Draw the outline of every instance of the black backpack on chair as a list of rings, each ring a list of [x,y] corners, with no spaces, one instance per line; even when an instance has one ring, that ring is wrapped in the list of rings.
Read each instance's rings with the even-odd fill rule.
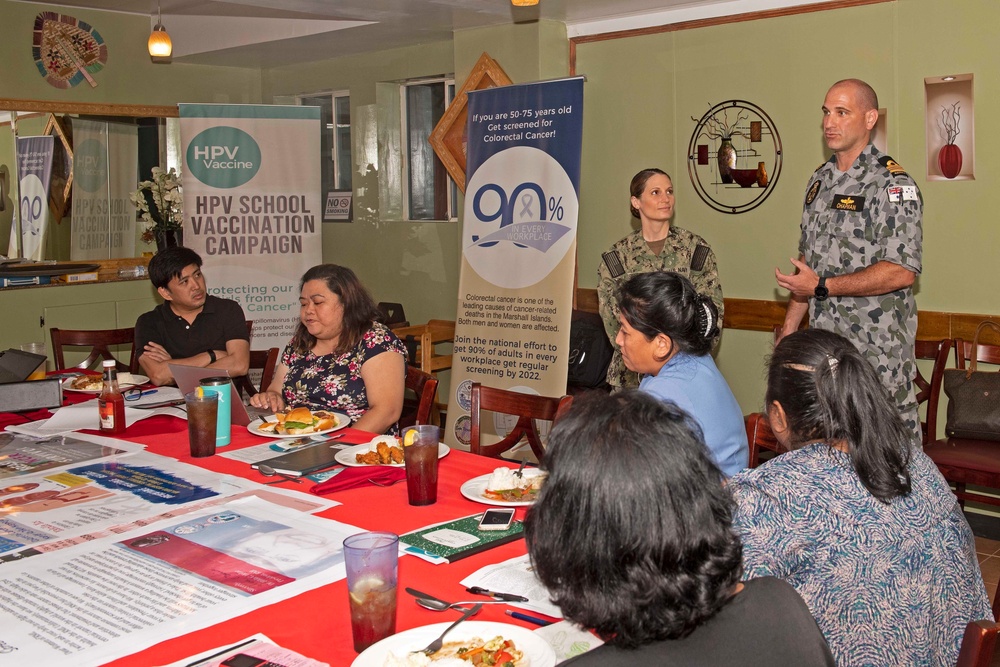
[[[570,350],[568,364],[568,393],[575,393],[570,389],[606,388],[606,380],[607,370],[613,355],[613,348],[608,338],[601,318],[598,314],[584,311],[573,310],[570,329]]]

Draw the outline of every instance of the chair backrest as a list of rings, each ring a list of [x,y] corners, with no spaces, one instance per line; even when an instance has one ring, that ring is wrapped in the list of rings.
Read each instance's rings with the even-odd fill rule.
[[[749,468],[756,468],[760,463],[760,455],[762,450],[774,451],[777,455],[784,451],[779,444],[770,427],[766,415],[758,412],[744,416],[749,449]]]
[[[56,370],[66,370],[66,366],[63,346],[90,347],[91,349],[86,359],[72,367],[82,369],[91,369],[99,360],[112,359],[116,361],[116,366],[119,371],[131,371],[137,369],[137,358],[134,342],[134,328],[109,329],[101,330],[74,330],[51,328],[50,333]],[[124,363],[117,359],[109,348],[113,345],[131,345],[130,364]]]
[[[432,424],[431,417],[435,404],[438,381],[433,375],[426,373],[415,367],[407,365],[406,371],[405,388],[413,392],[416,396],[414,409],[407,409],[408,405],[404,404],[404,411],[399,420],[400,429],[418,424]]]
[[[1000,345],[987,344],[980,342],[976,347],[976,356],[977,362],[981,362],[1000,365]],[[955,338],[955,347],[956,367],[960,369],[966,369],[966,363],[972,361],[972,352],[973,342],[959,338]]]
[[[966,627],[962,641],[956,667],[990,667],[996,644],[999,627],[996,623],[986,620],[970,621]]]
[[[497,458],[520,442],[522,438],[526,438],[536,458],[541,461],[544,455],[544,448],[534,420],[556,421],[568,411],[572,403],[572,396],[550,397],[521,393],[482,385],[474,382],[471,387],[470,408],[471,425],[470,440],[471,453]],[[518,416],[518,420],[513,429],[498,443],[482,446],[480,436],[481,410]]]
[[[402,327],[410,326],[401,303],[379,302],[377,306],[380,312],[382,323],[391,328]]]
[[[940,340],[917,340],[915,344],[915,356],[919,359],[933,359],[934,363],[930,381],[926,380],[918,369],[914,382],[917,386],[916,398],[919,405],[927,401],[926,420],[921,423],[923,435],[923,445],[937,440],[937,417],[940,395],[944,374],[952,344],[952,339]]]
[[[261,369],[262,373],[259,388],[255,388],[248,375],[241,376],[233,378],[233,382],[239,392],[249,398],[266,389],[273,379],[281,350],[277,347],[273,347],[266,350],[250,350],[249,355],[249,369]]]

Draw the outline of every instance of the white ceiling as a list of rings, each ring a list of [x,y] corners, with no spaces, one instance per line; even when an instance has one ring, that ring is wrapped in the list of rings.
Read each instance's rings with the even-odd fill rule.
[[[807,4],[821,4],[832,0],[541,0],[535,8],[513,8],[508,0],[161,0],[162,21],[174,43],[174,61],[225,66],[277,66],[316,61],[342,56],[450,39],[454,30],[547,19],[566,23],[571,37]],[[146,15],[156,13],[156,0],[62,0],[57,4],[41,0],[14,0],[67,11],[73,8]],[[92,21],[99,32],[99,21]]]

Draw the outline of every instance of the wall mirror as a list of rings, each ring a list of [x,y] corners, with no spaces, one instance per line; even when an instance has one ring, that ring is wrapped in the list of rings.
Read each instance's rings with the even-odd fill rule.
[[[139,180],[149,179],[152,166],[179,166],[178,107],[76,103],[0,98],[0,255],[49,260],[95,260],[137,257],[156,248],[140,240],[144,228],[128,195],[137,189]],[[18,240],[11,227],[20,227],[21,246],[11,245]]]

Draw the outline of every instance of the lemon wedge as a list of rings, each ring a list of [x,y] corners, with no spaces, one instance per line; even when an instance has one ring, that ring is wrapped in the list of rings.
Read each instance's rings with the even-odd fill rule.
[[[405,433],[403,443],[404,446],[410,446],[414,444],[417,439],[419,432],[415,429],[411,429]]]
[[[202,386],[198,386],[195,391],[198,399],[203,399],[205,394]]]

